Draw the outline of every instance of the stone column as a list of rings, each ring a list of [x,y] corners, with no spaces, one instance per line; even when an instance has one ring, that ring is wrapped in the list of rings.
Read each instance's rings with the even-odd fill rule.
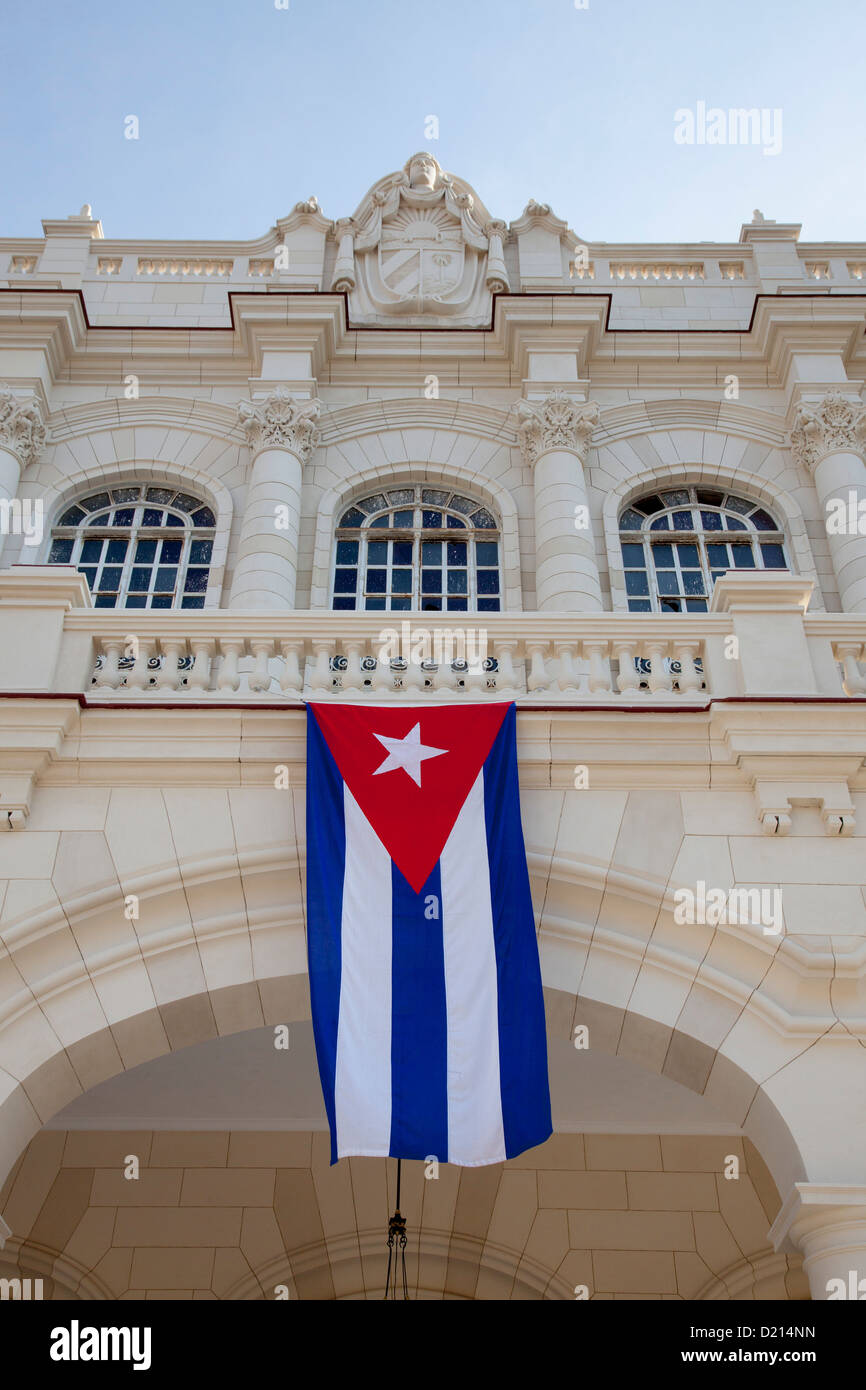
[[[295,603],[300,509],[303,466],[318,442],[317,422],[322,404],[317,400],[300,400],[281,387],[261,399],[239,404],[239,417],[250,439],[251,461],[245,507],[229,604],[232,609],[292,609]]]
[[[17,498],[21,470],[36,459],[45,439],[45,432],[40,408],[36,397],[17,397],[6,383],[0,383],[0,555],[10,528],[11,520],[10,509],[1,504]]]
[[[793,454],[812,474],[827,535],[843,612],[866,611],[866,407],[858,400],[850,399],[834,390],[816,404],[799,404],[791,435]]]
[[[518,409],[524,456],[533,469],[535,507],[537,608],[543,610],[601,611],[602,605],[601,589],[589,515],[589,505],[584,470],[591,434],[598,420],[597,404],[577,401],[558,389],[539,402],[520,401]]]
[[[777,1251],[801,1253],[813,1300],[866,1300],[866,1187],[859,1185],[796,1183],[770,1229],[769,1238]]]

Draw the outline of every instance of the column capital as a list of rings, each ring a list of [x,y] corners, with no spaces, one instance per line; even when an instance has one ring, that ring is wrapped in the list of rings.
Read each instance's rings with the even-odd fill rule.
[[[866,407],[861,401],[853,400],[836,390],[827,393],[819,402],[811,404],[801,402],[797,409],[791,433],[792,450],[796,459],[812,472],[821,460],[831,454],[839,452],[854,453],[866,462]]]
[[[583,463],[586,459],[591,435],[599,420],[599,409],[597,403],[576,401],[564,390],[555,390],[539,402],[520,401],[517,406],[518,428],[525,459],[532,466],[542,454],[555,450],[564,450],[575,454]]]
[[[238,409],[239,420],[247,434],[251,449],[256,453],[266,449],[287,449],[305,462],[319,442],[318,422],[323,404],[317,399],[299,399],[282,387],[278,387],[262,399],[240,402]]]
[[[45,441],[46,434],[41,407],[37,398],[32,395],[25,397],[15,395],[8,383],[0,382],[0,446],[14,454],[23,468],[34,462]]]

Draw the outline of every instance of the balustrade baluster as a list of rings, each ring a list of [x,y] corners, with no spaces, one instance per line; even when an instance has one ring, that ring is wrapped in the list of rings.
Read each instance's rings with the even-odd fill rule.
[[[614,640],[613,649],[619,668],[617,679],[617,686],[620,692],[627,697],[640,689],[640,676],[635,663],[635,652],[638,644],[634,638],[627,638]]]
[[[584,641],[582,645],[584,653],[589,662],[588,688],[591,693],[600,693],[607,694],[611,693],[611,680],[610,663],[608,653],[609,645],[607,641],[593,639]]]
[[[547,646],[547,641],[533,641],[525,642],[525,650],[530,663],[530,669],[527,679],[527,688],[530,692],[547,688],[548,680],[545,659],[545,650]]]
[[[304,645],[302,641],[293,641],[285,640],[280,643],[280,648],[283,661],[283,667],[279,680],[281,690],[286,694],[301,694],[303,682],[301,666]]]
[[[120,654],[124,644],[120,641],[108,640],[102,644],[102,667],[95,672],[94,684],[99,688],[116,689],[120,686],[121,674],[119,667]]]
[[[273,654],[274,646],[272,639],[253,638],[250,642],[251,650],[255,659],[255,666],[249,677],[249,687],[251,691],[258,693],[265,693],[270,689],[271,681],[269,662]]]
[[[224,639],[220,642],[221,659],[218,683],[219,692],[224,694],[237,692],[240,683],[239,664],[240,657],[244,653],[245,645],[244,640]]]
[[[678,680],[680,693],[690,694],[701,690],[702,678],[701,673],[696,669],[695,661],[702,649],[702,643],[698,640],[683,641],[677,640],[674,644],[674,658],[680,664],[681,670]]]

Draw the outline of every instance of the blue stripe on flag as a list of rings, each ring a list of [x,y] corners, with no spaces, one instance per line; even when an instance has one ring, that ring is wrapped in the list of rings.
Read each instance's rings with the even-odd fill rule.
[[[498,987],[499,1044],[502,1110],[506,1155],[510,1158],[545,1141],[552,1133],[543,993],[519,804],[516,747],[516,708],[512,703],[484,765],[485,814]]]
[[[440,869],[438,862],[418,895],[392,863],[393,942],[392,969],[392,1115],[390,1155],[418,1159],[435,1156],[442,1162],[447,1161],[447,1055],[446,1004]],[[424,917],[428,900],[435,899],[436,917]]]
[[[335,1084],[342,955],[341,948],[342,903],[346,848],[343,781],[312,710],[307,708],[306,842],[307,846],[307,941],[312,1015],[318,1063],[331,1136],[331,1164],[337,1162],[337,1135],[335,1111]]]

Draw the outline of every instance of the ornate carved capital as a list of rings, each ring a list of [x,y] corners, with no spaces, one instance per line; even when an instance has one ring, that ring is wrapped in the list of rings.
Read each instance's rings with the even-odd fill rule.
[[[321,403],[318,399],[304,400],[293,397],[284,387],[280,387],[261,400],[240,402],[238,409],[239,419],[247,433],[251,448],[257,451],[267,448],[285,448],[306,461],[319,442],[318,420],[321,412]]]
[[[45,431],[40,405],[35,397],[23,398],[15,395],[7,383],[0,383],[0,444],[17,456],[22,467],[34,462],[45,441]]]
[[[857,454],[866,462],[866,406],[859,402],[850,400],[837,391],[831,391],[815,407],[800,403],[791,432],[792,447],[795,457],[811,471],[830,453],[845,451]]]
[[[518,427],[525,459],[532,466],[539,456],[549,451],[564,449],[574,453],[585,463],[591,436],[599,418],[599,408],[595,402],[575,402],[565,391],[557,390],[539,403],[518,402]]]

